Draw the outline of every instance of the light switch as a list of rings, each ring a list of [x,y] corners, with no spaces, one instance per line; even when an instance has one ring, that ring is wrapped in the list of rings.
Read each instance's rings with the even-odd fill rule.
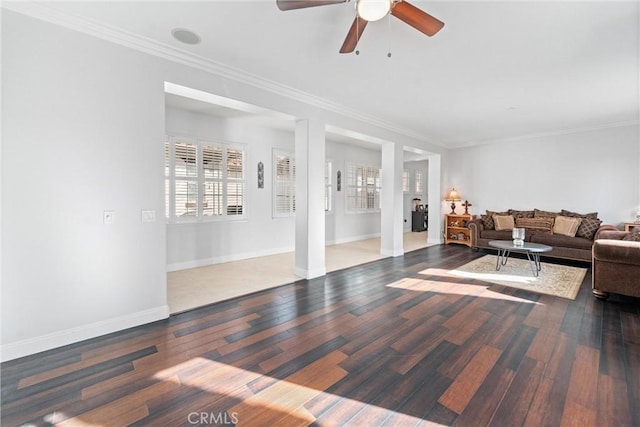
[[[155,210],[142,210],[141,213],[141,219],[143,223],[146,223],[155,222]]]

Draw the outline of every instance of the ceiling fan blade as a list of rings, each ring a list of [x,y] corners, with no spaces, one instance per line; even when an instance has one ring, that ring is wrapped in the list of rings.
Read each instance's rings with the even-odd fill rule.
[[[340,50],[340,53],[350,53],[354,51],[361,36],[368,22],[358,16],[356,16],[344,42]]]
[[[276,0],[277,7],[282,11],[298,9],[312,7],[343,3],[350,1],[348,0]]]
[[[391,10],[391,14],[399,19],[415,28],[428,36],[433,36],[444,26],[443,22],[410,4],[405,1],[398,2],[400,3],[395,3]]]

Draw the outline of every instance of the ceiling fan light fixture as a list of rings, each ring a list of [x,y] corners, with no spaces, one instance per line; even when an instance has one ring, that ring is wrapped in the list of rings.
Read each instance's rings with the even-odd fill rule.
[[[370,22],[379,20],[383,18],[390,12],[391,8],[391,0],[358,0],[356,6],[357,13],[359,17],[365,20]]]

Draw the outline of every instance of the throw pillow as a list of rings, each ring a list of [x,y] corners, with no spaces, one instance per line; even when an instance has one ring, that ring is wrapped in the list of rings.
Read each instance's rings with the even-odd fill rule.
[[[640,227],[635,227],[621,240],[629,241],[633,241],[640,242]]]
[[[492,216],[486,215],[481,215],[481,219],[483,223],[484,229],[488,230],[492,230],[496,228],[495,227]]]
[[[497,231],[508,230],[512,230],[515,225],[514,221],[514,217],[510,215],[494,215],[493,218],[495,224],[495,228]]]
[[[575,218],[562,216],[557,216],[554,223],[553,230],[553,234],[563,235],[571,237],[575,237],[578,228],[583,219],[579,218]]]
[[[582,218],[597,219],[598,217],[598,212],[593,212],[585,214],[581,214],[579,213],[573,212],[563,209],[562,209],[560,213],[560,215],[568,217],[575,217]]]
[[[547,217],[554,218],[560,214],[557,212],[553,212],[540,210],[538,209],[534,209],[534,217],[536,218],[543,217]]]
[[[515,218],[534,218],[534,212],[533,210],[527,211],[509,210],[509,213]]]
[[[483,217],[484,225],[485,229],[489,230],[493,230],[495,229],[495,225],[493,220],[493,216],[498,215],[509,215],[509,213],[507,212],[496,212],[487,210],[486,213],[486,218],[487,216],[486,222]]]
[[[516,218],[515,221],[516,227],[538,232],[543,233],[552,234],[553,225],[554,223],[553,219],[549,218],[524,218]]]
[[[586,218],[582,218],[582,220],[575,235],[578,237],[583,237],[588,239],[593,240],[598,229],[602,223],[602,221],[598,219]]]

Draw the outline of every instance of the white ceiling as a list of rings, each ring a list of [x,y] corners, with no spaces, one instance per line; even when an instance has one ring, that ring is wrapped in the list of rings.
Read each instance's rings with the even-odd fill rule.
[[[353,2],[284,12],[278,10],[274,0],[197,2],[49,2],[46,6],[103,25],[174,47],[331,102],[402,129],[429,142],[447,147],[457,147],[500,140],[619,126],[638,123],[640,91],[639,1],[430,1],[414,0],[409,2],[445,22],[445,26],[436,36],[429,38],[393,17],[368,24],[359,45],[360,55],[337,53],[355,15]],[[197,45],[183,45],[171,37],[173,28],[187,28],[200,35],[202,42]]]

